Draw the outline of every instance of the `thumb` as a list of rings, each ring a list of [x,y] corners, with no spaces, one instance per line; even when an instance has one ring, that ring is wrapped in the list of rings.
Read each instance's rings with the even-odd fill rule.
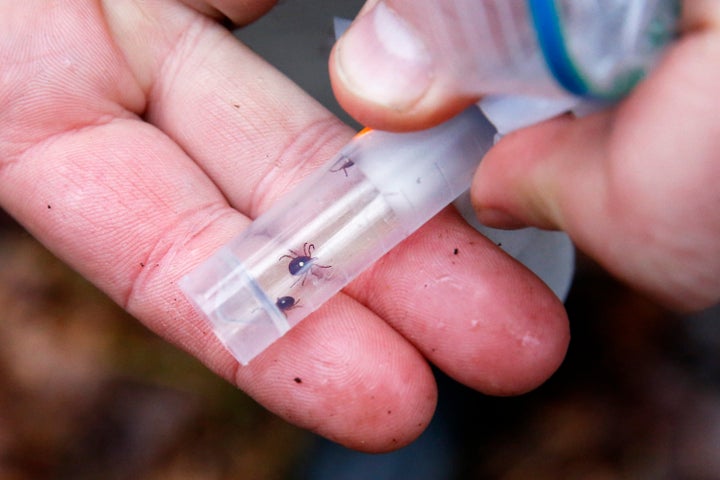
[[[478,100],[482,94],[475,87],[478,55],[473,54],[473,48],[479,44],[476,38],[478,29],[476,0],[445,0],[441,2],[423,2],[403,0],[382,0],[368,3],[355,21],[334,47],[330,61],[330,75],[335,94],[342,106],[360,122],[371,127],[389,130],[407,130],[428,127],[447,119]]]

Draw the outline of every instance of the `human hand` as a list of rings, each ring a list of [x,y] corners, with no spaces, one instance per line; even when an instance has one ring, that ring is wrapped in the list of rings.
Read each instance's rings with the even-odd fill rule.
[[[466,225],[450,208],[394,250],[335,298],[245,367],[238,365],[179,291],[178,280],[247,225],[294,184],[335,153],[354,134],[278,72],[257,57],[216,21],[223,15],[236,24],[245,24],[272,6],[273,1],[99,2],[78,0],[52,3],[31,0],[2,4],[0,18],[0,204],[42,242],[151,329],[187,351],[281,417],[353,448],[371,451],[391,450],[409,442],[427,426],[436,402],[436,389],[428,360],[464,384],[491,394],[515,394],[535,387],[555,370],[567,349],[568,329],[562,305],[538,279]]]
[[[472,188],[473,203],[481,221],[491,226],[510,228],[525,225],[565,230],[579,247],[595,258],[613,274],[669,306],[679,309],[699,309],[720,301],[720,195],[715,182],[720,178],[720,116],[715,94],[720,77],[720,3],[712,0],[686,0],[683,13],[683,34],[648,78],[615,108],[580,119],[563,117],[507,135],[488,154],[477,171]],[[383,129],[406,130],[437,124],[478,100],[484,93],[474,63],[483,61],[482,51],[469,39],[479,20],[468,14],[476,0],[457,0],[448,2],[388,0],[368,2],[362,15],[335,47],[330,66],[336,96],[348,112],[367,125]]]

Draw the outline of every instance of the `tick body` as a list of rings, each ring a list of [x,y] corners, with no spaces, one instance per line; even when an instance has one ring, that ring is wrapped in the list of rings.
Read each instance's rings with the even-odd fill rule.
[[[291,275],[300,277],[299,280],[303,286],[306,279],[309,274],[317,275],[315,269],[326,269],[332,267],[328,265],[320,265],[315,262],[317,258],[312,256],[315,249],[315,245],[307,242],[303,246],[302,253],[290,250],[290,254],[281,256],[280,259],[289,258],[288,270]]]
[[[297,300],[291,296],[283,296],[276,299],[276,305],[282,312],[286,312],[290,310],[299,306],[299,299]]]
[[[342,155],[334,164],[329,171],[334,173],[337,172],[342,171],[347,178],[348,175],[347,170],[355,165],[355,162],[349,157]]]

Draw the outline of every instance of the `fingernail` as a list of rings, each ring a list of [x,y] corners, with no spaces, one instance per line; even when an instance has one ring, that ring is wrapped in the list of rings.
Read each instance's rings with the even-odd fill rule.
[[[528,224],[503,211],[495,209],[478,209],[476,211],[478,219],[482,224],[490,227],[506,229],[516,229],[526,227]]]
[[[379,2],[376,6],[359,18],[338,42],[335,53],[336,71],[346,87],[356,95],[370,102],[383,105],[401,111],[407,109],[419,100],[430,85],[432,76],[432,63],[430,53],[414,28],[383,2]]]

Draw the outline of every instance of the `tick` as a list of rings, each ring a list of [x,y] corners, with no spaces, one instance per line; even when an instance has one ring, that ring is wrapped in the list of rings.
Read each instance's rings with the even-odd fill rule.
[[[315,269],[322,268],[322,269],[331,268],[329,265],[319,265],[314,261],[318,258],[312,256],[315,249],[315,245],[311,243],[304,243],[302,253],[290,250],[290,254],[283,255],[279,259],[289,258],[288,270],[291,275],[300,277],[301,285],[304,285],[306,278],[310,274],[316,275]]]
[[[299,306],[299,299],[297,300],[291,296],[283,296],[276,299],[276,305],[281,312],[286,312],[290,310]]]
[[[351,158],[344,155],[341,155],[339,159],[335,162],[329,171],[334,173],[337,172],[342,171],[347,178],[348,175],[348,169],[355,165],[355,162]]]

